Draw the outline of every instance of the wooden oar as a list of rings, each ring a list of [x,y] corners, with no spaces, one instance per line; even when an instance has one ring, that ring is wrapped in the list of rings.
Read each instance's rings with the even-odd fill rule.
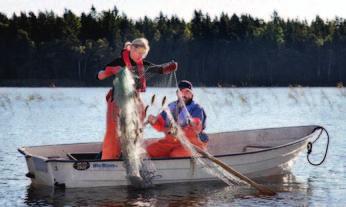
[[[192,145],[196,151],[208,159],[224,169],[225,170],[233,175],[249,184],[255,188],[261,193],[265,195],[272,196],[276,195],[276,192],[275,192],[267,187],[259,184],[255,182],[246,176],[237,171],[225,163],[211,155],[211,154],[192,144]]]

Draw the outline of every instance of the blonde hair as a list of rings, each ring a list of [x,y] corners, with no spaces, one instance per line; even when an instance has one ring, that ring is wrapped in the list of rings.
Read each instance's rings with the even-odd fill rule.
[[[123,50],[124,49],[129,49],[131,45],[131,42],[127,41],[128,42],[125,42]]]
[[[147,55],[150,49],[149,43],[147,39],[145,38],[138,38],[134,39],[131,43],[131,46],[139,46],[145,48],[146,52],[145,53],[143,56],[144,59]],[[128,42],[126,42],[125,45],[126,46],[128,47]]]

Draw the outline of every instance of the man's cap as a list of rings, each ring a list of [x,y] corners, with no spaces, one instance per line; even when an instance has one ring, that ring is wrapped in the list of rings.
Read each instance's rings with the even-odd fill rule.
[[[183,80],[179,82],[178,86],[180,90],[187,88],[188,89],[192,90],[192,83],[186,80]]]

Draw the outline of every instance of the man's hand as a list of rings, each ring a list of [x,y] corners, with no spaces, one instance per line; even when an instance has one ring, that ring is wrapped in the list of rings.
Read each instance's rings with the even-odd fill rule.
[[[187,122],[187,124],[193,127],[196,125],[193,121],[192,119],[191,121],[190,117]]]
[[[174,136],[177,136],[178,132],[178,127],[176,126],[171,126],[168,130],[168,132]]]
[[[153,116],[154,115],[149,115],[147,120],[149,124],[150,123],[152,125],[154,125],[157,121],[157,117]]]

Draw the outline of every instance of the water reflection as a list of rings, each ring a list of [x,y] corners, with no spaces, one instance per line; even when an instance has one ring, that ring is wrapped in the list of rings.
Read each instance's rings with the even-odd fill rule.
[[[162,185],[158,185],[151,189],[139,190],[128,188],[116,188],[112,187],[96,188],[92,188],[86,189],[82,188],[74,189],[56,189],[45,187],[28,186],[25,202],[28,206],[63,206],[67,205],[72,206],[147,206],[191,206],[202,205],[206,203],[208,198],[208,194],[214,191],[222,191],[226,186],[221,182],[205,182],[201,183],[177,184]]]
[[[235,200],[231,205],[248,206],[304,206],[308,206],[309,202],[309,196],[307,196],[309,191],[311,192],[313,188],[305,183],[307,181],[300,180],[291,173],[287,173],[289,174],[273,176],[257,179],[256,178],[256,182],[264,184],[272,189],[278,193],[275,197],[262,196],[257,194],[254,195],[248,194],[237,196]]]
[[[290,172],[287,173],[283,175],[275,175],[261,178],[255,179],[256,182],[261,183],[267,184],[269,186],[273,186],[274,190],[278,192],[288,192],[301,191],[305,191],[307,188],[305,181],[299,181],[299,179]]]
[[[172,184],[158,185],[153,188],[144,190],[138,190],[130,188],[118,188],[112,187],[94,188],[62,189],[58,189],[43,187],[28,186],[25,202],[28,206],[109,206],[115,207],[122,206],[166,206],[170,207],[179,206],[207,206],[228,203],[232,203],[236,204],[239,202],[243,204],[250,202],[247,204],[259,204],[265,200],[271,200],[276,203],[290,199],[292,203],[295,201],[302,205],[308,204],[308,200],[304,199],[309,192],[309,186],[303,182],[299,182],[293,174],[288,174],[283,176],[275,176],[258,179],[256,181],[265,185],[280,193],[275,197],[264,197],[258,194],[257,191],[247,186],[228,186],[220,181],[213,181],[193,183],[177,184]]]

